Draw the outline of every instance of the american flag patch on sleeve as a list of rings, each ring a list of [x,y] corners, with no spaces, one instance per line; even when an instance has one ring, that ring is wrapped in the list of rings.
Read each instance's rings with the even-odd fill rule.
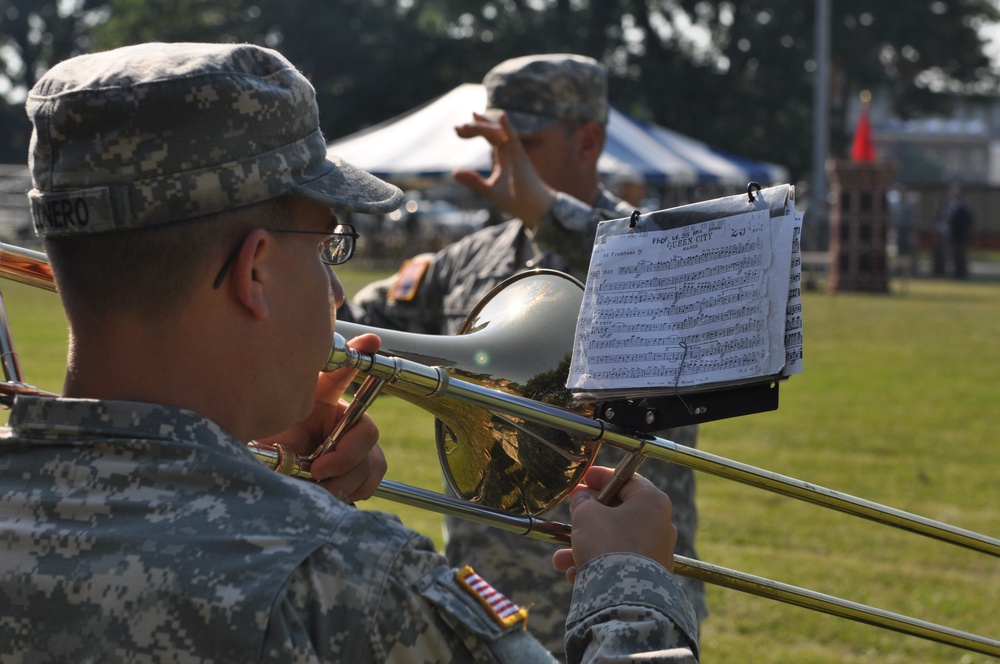
[[[504,627],[510,627],[519,622],[523,622],[526,629],[528,613],[527,609],[522,608],[507,598],[474,572],[472,566],[466,566],[456,572],[456,579],[460,585],[468,591],[482,604],[497,623]]]
[[[388,300],[405,301],[412,301],[415,297],[421,282],[430,264],[430,260],[425,258],[405,259],[398,271],[392,286],[387,295]]]

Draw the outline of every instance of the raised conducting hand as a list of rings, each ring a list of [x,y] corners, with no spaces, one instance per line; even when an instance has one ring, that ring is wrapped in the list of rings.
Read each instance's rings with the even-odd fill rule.
[[[373,421],[366,413],[345,433],[335,448],[312,461],[311,472],[322,487],[345,502],[354,502],[371,497],[385,473],[387,467],[384,455],[377,443],[380,432]],[[266,444],[281,444],[302,456],[307,456],[320,445],[342,416],[348,405],[341,397],[357,371],[347,369],[319,373],[313,411],[308,418],[282,433],[258,442]],[[375,353],[380,345],[380,339],[375,334],[366,334],[350,340],[347,346],[364,353]]]
[[[673,551],[677,540],[677,530],[671,521],[672,507],[669,497],[644,478],[637,474],[624,484],[618,495],[621,503],[614,506],[603,505],[594,497],[613,474],[613,469],[595,466],[588,470],[581,485],[575,488],[569,498],[572,523],[572,549],[560,549],[553,555],[553,563],[557,570],[564,572],[571,583],[575,581],[577,569],[598,556],[606,553],[627,552],[639,554],[655,560],[672,572],[674,565]]]
[[[556,194],[540,178],[530,160],[518,135],[503,112],[499,114],[499,121],[495,122],[480,114],[473,114],[473,122],[456,127],[456,132],[460,138],[483,137],[493,146],[493,167],[488,179],[475,172],[467,170],[457,170],[452,174],[455,180],[480,194],[501,211],[518,218],[531,227],[535,227],[556,201]]]

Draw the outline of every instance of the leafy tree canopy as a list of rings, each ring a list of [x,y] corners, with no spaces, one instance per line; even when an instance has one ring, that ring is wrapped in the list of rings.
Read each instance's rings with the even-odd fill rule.
[[[490,67],[504,58],[539,52],[578,52],[596,57],[610,68],[612,102],[620,108],[732,152],[787,165],[795,178],[807,177],[810,166],[815,3],[801,0],[492,0],[487,2],[466,0],[131,0],[0,0],[0,91],[9,103],[0,105],[0,161],[22,162],[26,141],[22,104],[24,92],[49,65],[76,53],[147,41],[247,41],[277,48],[309,76],[317,88],[325,135],[335,138],[399,114],[464,82],[477,82]],[[1000,20],[995,0],[913,0],[904,8],[861,0],[832,1],[830,81],[832,154],[844,154],[849,139],[852,104],[861,89],[884,90],[899,116],[908,117],[943,110],[950,94],[994,95],[998,79],[983,51],[980,27]]]
[[[19,163],[25,161],[30,127],[23,109],[23,103],[27,92],[51,64],[93,48],[89,35],[90,28],[99,22],[106,9],[104,0],[79,0],[67,3],[54,0],[0,0],[0,163]]]

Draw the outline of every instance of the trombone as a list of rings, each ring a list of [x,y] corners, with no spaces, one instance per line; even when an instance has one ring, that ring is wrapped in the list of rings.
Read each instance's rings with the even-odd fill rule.
[[[564,386],[571,329],[583,293],[579,282],[556,271],[538,271],[519,275],[498,286],[471,312],[459,334],[452,337],[404,333],[339,322],[326,370],[353,368],[364,378],[339,430],[345,430],[384,389],[435,414],[439,461],[456,498],[384,479],[375,495],[442,514],[468,519],[544,541],[567,544],[571,536],[570,527],[538,516],[564,498],[588,468],[602,443],[628,452],[627,462],[647,458],[673,463],[983,553],[1000,556],[1000,540],[705,452],[614,425],[608,412],[597,418],[588,405],[577,402]],[[987,655],[1000,656],[1000,641],[677,555],[674,571],[709,583]],[[44,254],[0,243],[0,276],[54,291],[54,282]],[[17,394],[46,394],[23,383],[0,296],[0,338],[6,382],[0,384],[0,403],[9,404]],[[311,458],[301,458],[287,450],[250,443],[254,454],[273,470],[308,480]],[[382,351],[365,355],[347,347],[345,337],[371,331],[383,338]],[[320,450],[336,442],[337,430]]]

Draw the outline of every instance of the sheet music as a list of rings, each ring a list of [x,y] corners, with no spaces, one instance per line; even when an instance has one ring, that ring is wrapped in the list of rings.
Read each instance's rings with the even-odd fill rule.
[[[567,387],[584,394],[597,390],[605,396],[619,392],[632,396],[692,389],[709,384],[733,384],[801,370],[801,301],[789,299],[800,278],[792,267],[802,220],[791,203],[786,214],[772,218],[768,208],[713,219],[672,229],[597,235],[579,319]],[[798,358],[798,370],[789,361]]]
[[[788,297],[786,310],[785,339],[786,364],[781,375],[785,377],[803,372],[803,366],[804,342],[801,291],[801,238],[804,213],[796,211],[794,217],[794,223],[792,231],[791,262]]]

